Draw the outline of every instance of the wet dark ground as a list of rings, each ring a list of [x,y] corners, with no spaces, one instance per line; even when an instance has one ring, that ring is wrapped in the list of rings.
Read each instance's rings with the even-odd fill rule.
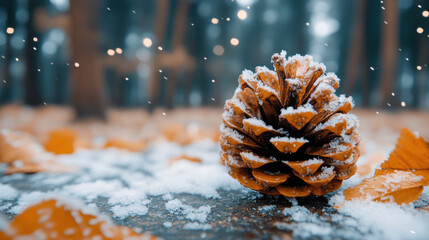
[[[328,205],[329,197],[309,197],[295,200],[277,196],[264,196],[256,192],[219,190],[220,198],[206,198],[198,195],[184,194],[172,194],[172,198],[181,200],[185,204],[196,207],[203,206],[212,206],[205,222],[196,222],[202,227],[194,229],[185,229],[184,225],[192,221],[177,213],[172,213],[165,208],[166,200],[161,196],[149,196],[150,202],[147,206],[149,210],[147,214],[123,219],[112,218],[115,224],[129,226],[139,232],[150,232],[165,239],[287,239],[362,239],[368,236],[368,232],[363,233],[352,224],[342,224],[337,221],[330,221],[331,217],[341,215]],[[292,203],[305,207],[312,212],[317,214],[320,219],[316,220],[303,219],[298,222],[291,220],[291,216],[283,214],[284,209],[292,207]],[[32,187],[31,179],[24,175],[20,180],[1,181],[19,190],[48,192],[49,188],[40,187],[36,188]],[[88,204],[95,203],[101,213],[112,216],[111,208],[106,199],[100,197]],[[318,231],[305,233],[297,231],[305,231],[306,228],[300,228],[301,224],[311,224],[330,232],[318,235]],[[4,206],[1,212],[11,220],[14,216],[7,211],[15,205],[17,201],[3,201]],[[261,211],[259,207],[274,205],[267,211]],[[340,216],[343,220],[354,221],[349,216]],[[171,222],[171,227],[164,226],[164,222]]]

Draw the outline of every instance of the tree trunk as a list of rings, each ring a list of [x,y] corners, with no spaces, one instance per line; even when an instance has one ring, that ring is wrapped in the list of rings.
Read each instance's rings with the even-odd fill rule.
[[[399,19],[397,0],[392,0],[388,1],[385,1],[386,10],[382,12],[384,20],[381,24],[383,24],[382,30],[381,47],[381,64],[379,96],[378,101],[378,106],[384,106],[386,100],[389,94],[392,92],[396,77],[396,72],[398,45],[398,17]],[[384,23],[386,20],[387,24]]]
[[[72,101],[78,117],[82,118],[94,116],[104,118],[106,105],[104,97],[104,80],[102,64],[99,59],[98,36],[98,23],[97,25],[99,0],[93,0],[89,1],[85,0],[72,0],[70,4],[72,55],[72,61],[70,65],[72,72],[71,88],[72,92]],[[79,67],[75,67],[75,63],[79,63]]]
[[[41,105],[42,101],[39,90],[39,86],[37,77],[38,73],[36,70],[35,61],[35,51],[33,50],[34,44],[33,37],[35,37],[35,33],[33,24],[34,14],[35,5],[36,1],[28,1],[28,7],[29,19],[26,24],[27,32],[26,43],[25,47],[26,65],[26,69],[24,82],[25,94],[25,101],[24,99],[25,104],[32,106]]]

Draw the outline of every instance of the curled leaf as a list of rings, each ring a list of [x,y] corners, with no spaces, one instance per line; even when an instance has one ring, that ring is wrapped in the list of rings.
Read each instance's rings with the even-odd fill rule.
[[[398,204],[410,203],[418,199],[422,192],[424,186],[429,185],[429,144],[425,142],[422,137],[418,137],[405,127],[402,131],[395,148],[390,155],[388,159],[381,164],[381,168],[376,170],[374,177],[363,180],[361,184],[350,188],[344,191],[345,200],[353,200],[357,199],[384,202],[394,202]]]
[[[350,188],[344,191],[345,200],[353,200],[357,199],[364,200],[371,200],[385,202],[395,202],[399,204],[414,202],[421,194],[420,188],[425,185],[429,184],[429,180],[408,171],[395,171],[393,172],[379,175],[363,180],[361,184]]]

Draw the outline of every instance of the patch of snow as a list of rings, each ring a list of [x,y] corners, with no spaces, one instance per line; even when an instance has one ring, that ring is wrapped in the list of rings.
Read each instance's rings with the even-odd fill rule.
[[[206,222],[208,215],[211,211],[211,207],[209,206],[202,206],[198,208],[195,208],[189,205],[187,205],[183,203],[178,199],[174,199],[169,201],[165,204],[166,208],[170,213],[184,215],[186,219],[199,222],[202,223]]]
[[[16,199],[18,195],[18,191],[12,187],[8,185],[2,184],[0,182],[0,202],[6,200],[12,200]]]
[[[272,211],[276,209],[276,205],[265,205],[267,206],[262,206],[258,207],[258,210],[263,213],[267,213]]]
[[[205,224],[192,222],[190,223],[186,223],[183,228],[187,230],[210,230],[212,228],[211,225],[207,224]]]

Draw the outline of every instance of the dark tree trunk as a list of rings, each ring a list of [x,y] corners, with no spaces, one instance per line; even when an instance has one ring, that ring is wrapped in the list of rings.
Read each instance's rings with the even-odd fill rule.
[[[24,99],[25,104],[32,106],[36,106],[41,104],[42,100],[40,94],[39,80],[37,78],[38,73],[36,69],[36,60],[35,62],[36,54],[33,49],[34,45],[33,37],[35,37],[35,33],[33,24],[34,16],[34,10],[36,6],[36,1],[28,1],[28,8],[29,18],[26,25],[27,31],[27,35],[25,48],[26,64],[26,69],[24,82],[25,94],[25,101]]]
[[[72,80],[71,85],[72,89],[72,100],[78,117],[82,118],[94,116],[104,118],[105,113],[104,84],[104,80],[102,64],[99,57],[98,38],[98,26],[97,22],[98,16],[97,12],[99,4],[98,0],[89,1],[85,0],[72,0],[70,4],[72,55],[73,62],[69,64],[72,71]],[[75,62],[79,63],[79,67],[75,67]]]

